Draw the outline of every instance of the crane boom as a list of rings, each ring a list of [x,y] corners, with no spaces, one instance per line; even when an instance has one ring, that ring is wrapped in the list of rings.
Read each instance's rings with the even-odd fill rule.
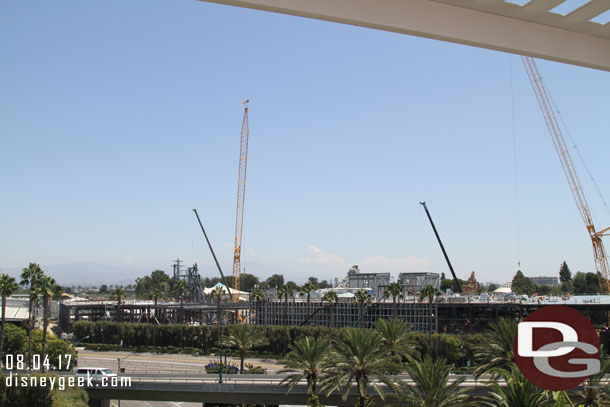
[[[248,101],[245,101],[244,113],[241,132],[240,150],[240,154],[238,176],[237,205],[236,215],[235,238],[233,266],[233,288],[238,291],[240,289],[241,249],[243,226],[244,204],[245,198],[246,174],[249,133],[248,114]],[[238,301],[239,297],[235,295],[231,298],[233,302]]]
[[[600,285],[600,292],[604,294],[610,293],[609,273],[610,273],[606,255],[601,236],[608,235],[609,227],[598,232],[595,230],[588,204],[567,148],[561,131],[553,111],[545,88],[533,57],[522,56],[523,62],[548,128],[575,201],[579,211],[591,238],[594,252],[595,263]]]

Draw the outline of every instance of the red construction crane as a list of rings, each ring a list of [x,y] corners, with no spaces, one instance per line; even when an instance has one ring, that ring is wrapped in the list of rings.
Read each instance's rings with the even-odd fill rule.
[[[596,269],[600,285],[600,293],[605,294],[610,293],[610,285],[609,281],[610,277],[608,262],[601,237],[610,235],[610,227],[596,232],[587,202],[564,140],[563,136],[553,111],[545,88],[533,57],[522,56],[522,60],[535,93],[564,171],[581,216],[585,224],[592,241]]]
[[[239,301],[240,277],[240,273],[241,267],[240,263],[243,226],[244,204],[246,180],[247,156],[249,135],[248,114],[248,106],[249,100],[242,102],[245,105],[241,133],[240,151],[237,198],[236,222],[235,233],[234,259],[233,264],[233,288],[237,291],[232,296],[232,301],[235,302]]]

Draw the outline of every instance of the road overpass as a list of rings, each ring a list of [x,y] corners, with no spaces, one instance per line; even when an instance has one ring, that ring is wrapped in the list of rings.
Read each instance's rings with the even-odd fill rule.
[[[110,399],[131,400],[220,403],[233,404],[259,404],[268,406],[289,405],[307,405],[307,387],[305,382],[298,384],[290,393],[286,394],[286,388],[280,383],[285,376],[279,375],[229,375],[225,376],[222,384],[218,383],[218,375],[177,376],[157,375],[140,375],[132,376],[131,387],[113,388],[87,387],[91,407],[110,407]],[[320,401],[323,405],[342,406],[353,406],[357,401],[357,394],[355,386],[347,399],[343,400],[340,393],[336,392],[328,396],[320,395]],[[476,381],[470,376],[461,386],[468,388],[471,395],[482,395],[487,393],[487,386],[481,381]],[[375,406],[384,406],[389,404],[388,400],[384,401],[375,395]],[[382,385],[387,393],[391,393],[388,387]],[[401,376],[402,379],[408,381],[408,376]],[[459,376],[451,376],[454,380]]]

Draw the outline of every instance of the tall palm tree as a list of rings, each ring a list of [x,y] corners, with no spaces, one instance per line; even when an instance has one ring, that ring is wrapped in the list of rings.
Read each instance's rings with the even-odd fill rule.
[[[333,318],[334,304],[335,304],[339,301],[337,293],[333,290],[330,290],[323,295],[322,300],[328,307],[329,305],[329,326],[333,326],[334,320],[333,322]]]
[[[121,322],[121,309],[122,299],[126,296],[126,292],[122,286],[118,286],[112,291],[110,299],[114,299],[117,300],[116,318],[117,322]]]
[[[180,299],[180,308],[181,312],[180,323],[184,323],[185,316],[184,313],[183,305],[184,301],[184,296],[188,288],[187,282],[183,280],[179,280],[175,285],[174,288],[177,295]]]
[[[396,300],[404,296],[403,294],[401,285],[397,282],[393,282],[388,285],[384,293],[384,298],[392,298],[393,304],[392,310],[394,319],[397,317],[397,304]]]
[[[410,360],[419,355],[418,354],[410,340],[409,335],[409,326],[403,319],[394,318],[389,321],[379,318],[375,326],[376,330],[378,331],[382,338],[383,343],[387,350],[400,361],[404,357]]]
[[[2,365],[2,348],[4,336],[4,331],[6,315],[6,298],[11,295],[17,291],[19,287],[15,279],[7,274],[0,274],[0,292],[2,300],[2,313],[0,327],[0,365]]]
[[[443,358],[434,360],[430,355],[426,355],[423,360],[417,360],[412,363],[406,364],[406,370],[413,384],[399,381],[399,389],[394,397],[398,400],[397,406],[402,406],[407,405],[411,407],[448,407],[459,406],[464,407],[477,405],[471,397],[466,394],[467,389],[459,387],[466,377],[459,377],[449,385],[449,376],[451,368]]]
[[[32,312],[33,310],[33,305],[38,303],[38,295],[36,295],[34,289],[37,280],[44,274],[40,266],[35,263],[30,263],[28,267],[23,269],[21,275],[21,285],[27,287],[29,296],[28,305],[28,352],[28,366],[31,367],[32,363],[31,349],[32,345],[32,331],[34,324]]]
[[[504,387],[496,380],[489,382],[490,391],[488,396],[481,400],[481,404],[491,407],[540,407],[554,405],[549,398],[547,392],[537,388],[522,375],[516,365],[511,364],[510,370],[506,370],[502,371],[501,375],[505,382]]]
[[[310,309],[311,293],[316,289],[314,285],[310,282],[308,281],[309,282],[305,283],[301,289],[301,293],[303,296],[303,294],[307,296],[307,302],[306,315],[307,315],[306,319],[309,318],[310,313]]]
[[[428,285],[421,290],[419,297],[419,301],[423,301],[424,299],[428,299],[429,317],[429,339],[430,353],[432,350],[432,334],[433,330],[432,319],[432,304],[435,297],[441,294],[441,293],[438,289],[431,285]]]
[[[265,299],[265,295],[263,291],[261,289],[257,288],[251,293],[251,298],[255,300],[256,304],[256,315],[257,319],[260,314],[260,301],[264,300]]]
[[[288,293],[288,288],[285,284],[277,289],[277,293],[279,300],[281,306],[282,299],[285,295],[286,299],[286,306],[284,309],[284,315],[282,323],[283,326],[286,322],[287,318],[287,313]]]
[[[480,344],[476,347],[474,356],[478,362],[478,366],[473,372],[476,378],[484,374],[489,373],[496,375],[499,371],[506,370],[510,370],[511,362],[515,362],[513,350],[514,341],[517,331],[517,325],[513,320],[506,318],[500,318],[497,324],[495,323],[490,324],[489,328],[486,333],[486,342]]]
[[[157,305],[158,307],[158,301],[159,297],[161,297],[165,295],[164,291],[159,288],[156,287],[152,289],[150,293],[150,297],[154,300],[154,314],[158,322],[157,314],[158,312]]]
[[[219,326],[220,326],[221,314],[221,307],[222,297],[225,295],[226,291],[224,287],[222,286],[217,286],[211,291],[210,296],[214,299],[216,299],[217,305],[217,321]]]
[[[396,387],[386,373],[395,369],[395,362],[384,346],[381,336],[376,331],[351,328],[344,331],[340,339],[334,342],[333,350],[329,359],[329,366],[326,370],[326,376],[321,382],[323,391],[329,395],[336,390],[343,390],[343,399],[347,398],[353,383],[357,384],[359,399],[359,407],[364,407],[367,399],[367,389],[371,386],[383,401],[385,397],[385,392],[380,386],[381,382],[392,388]]]
[[[237,348],[240,356],[240,373],[244,374],[244,364],[246,353],[251,348],[265,343],[265,338],[260,335],[259,331],[250,325],[244,324],[234,325],[232,331],[228,337],[227,340],[228,345]]]
[[[53,278],[45,275],[36,280],[35,292],[36,290],[37,295],[41,295],[43,300],[43,326],[42,349],[42,355],[46,355],[46,346],[47,332],[49,317],[49,313],[50,303],[52,298],[61,296],[62,292],[61,286],[59,286]],[[43,363],[42,370],[43,374],[45,369]]]
[[[358,327],[362,321],[364,317],[364,310],[366,305],[370,305],[372,301],[372,295],[366,291],[360,288],[355,294],[355,301],[359,307],[359,312]]]
[[[317,385],[325,368],[328,358],[330,342],[324,338],[317,338],[308,336],[299,338],[295,343],[289,345],[289,350],[285,357],[280,363],[286,367],[279,372],[282,373],[290,373],[281,382],[283,385],[288,386],[288,393],[302,380],[306,378],[308,386],[308,394],[315,395],[317,390]]]

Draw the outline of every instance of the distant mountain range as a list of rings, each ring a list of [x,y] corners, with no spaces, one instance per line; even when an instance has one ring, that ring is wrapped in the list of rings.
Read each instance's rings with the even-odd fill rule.
[[[93,263],[67,263],[69,264],[47,265],[41,265],[45,273],[55,279],[60,285],[67,286],[89,286],[93,285],[98,287],[102,284],[126,285],[135,283],[136,278],[148,275],[154,270],[150,268],[120,266],[119,267]],[[9,274],[19,280],[22,269],[10,268],[3,268],[0,272]],[[171,274],[171,271],[165,270],[166,272]]]

